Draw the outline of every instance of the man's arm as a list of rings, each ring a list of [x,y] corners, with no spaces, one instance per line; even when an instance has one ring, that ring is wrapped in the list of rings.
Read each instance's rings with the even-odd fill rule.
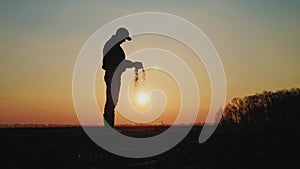
[[[123,61],[126,68],[131,68],[142,69],[143,67],[143,66],[142,62],[133,62],[129,60],[125,60]]]

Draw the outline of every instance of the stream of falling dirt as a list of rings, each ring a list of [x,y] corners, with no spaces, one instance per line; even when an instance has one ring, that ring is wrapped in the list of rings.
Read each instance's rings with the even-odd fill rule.
[[[142,81],[143,80],[145,80],[145,71],[143,67],[142,69],[142,73],[139,73],[137,68],[136,70],[135,68],[135,73],[134,84],[135,90],[138,90],[140,78],[139,75],[141,74]]]

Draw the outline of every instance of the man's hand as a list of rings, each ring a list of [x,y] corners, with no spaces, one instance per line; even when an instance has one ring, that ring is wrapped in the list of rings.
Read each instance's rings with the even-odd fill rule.
[[[143,66],[142,62],[134,62],[133,65],[136,69],[142,69],[143,67]]]

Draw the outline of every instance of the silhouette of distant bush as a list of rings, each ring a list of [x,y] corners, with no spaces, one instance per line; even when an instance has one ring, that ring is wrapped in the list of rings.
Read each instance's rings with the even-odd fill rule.
[[[295,126],[300,124],[300,88],[293,88],[289,90],[279,90],[275,92],[267,91],[253,95],[240,98],[234,98],[230,103],[226,105],[223,116],[222,120],[222,124],[229,125],[249,126],[258,127],[286,126]]]

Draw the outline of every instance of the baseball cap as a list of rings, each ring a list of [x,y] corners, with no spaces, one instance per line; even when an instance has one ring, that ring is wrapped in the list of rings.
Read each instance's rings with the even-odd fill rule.
[[[129,31],[125,28],[122,27],[118,29],[116,33],[116,36],[120,39],[124,40],[125,39],[129,41],[133,40],[131,39],[133,38],[129,37]]]

